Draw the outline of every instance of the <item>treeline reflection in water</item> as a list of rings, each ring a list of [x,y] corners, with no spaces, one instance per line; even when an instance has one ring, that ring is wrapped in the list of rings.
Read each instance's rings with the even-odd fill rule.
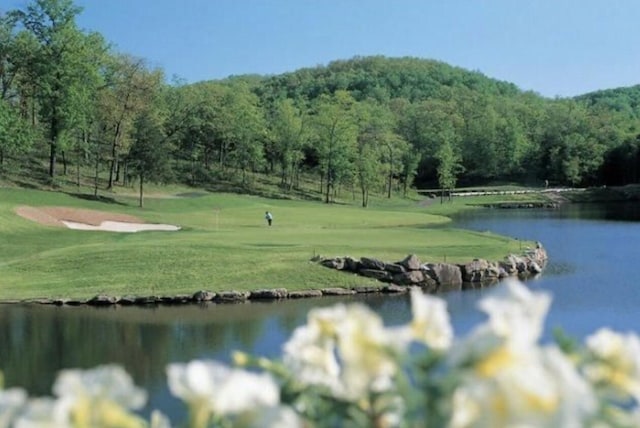
[[[358,301],[385,315],[388,324],[405,322],[410,318],[408,296],[404,295],[387,296],[369,295],[362,297],[329,297],[271,302],[257,302],[233,304],[203,304],[199,305],[134,307],[128,306],[96,307],[5,304],[0,307],[0,369],[4,372],[6,387],[16,386],[25,387],[31,396],[52,395],[51,389],[58,371],[65,368],[89,368],[104,364],[120,364],[131,374],[137,384],[145,388],[150,394],[148,409],[172,407],[166,386],[165,368],[170,363],[206,358],[229,362],[233,351],[238,350],[273,358],[281,355],[281,346],[295,328],[305,322],[307,313],[313,307]]]

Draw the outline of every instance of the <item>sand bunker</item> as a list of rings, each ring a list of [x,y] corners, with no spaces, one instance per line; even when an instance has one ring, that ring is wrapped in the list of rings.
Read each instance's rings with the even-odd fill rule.
[[[96,226],[88,224],[62,220],[62,223],[71,229],[97,231],[124,232],[135,232],[149,230],[153,230],[176,231],[180,229],[180,227],[166,224],[156,224],[132,223],[113,221],[103,221],[100,225]]]
[[[44,225],[69,228],[79,230],[121,232],[131,233],[133,232],[153,230],[168,231],[179,231],[181,227],[167,224],[154,224],[146,223],[142,220],[134,216],[124,214],[82,209],[76,209],[64,207],[39,207],[21,206],[15,209],[17,214],[24,218],[37,222]]]

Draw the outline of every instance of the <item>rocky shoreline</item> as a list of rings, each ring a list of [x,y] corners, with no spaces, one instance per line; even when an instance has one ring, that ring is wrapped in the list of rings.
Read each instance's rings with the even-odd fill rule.
[[[356,260],[350,257],[341,257],[319,260],[320,264],[326,267],[375,279],[382,282],[406,287],[417,286],[430,293],[477,288],[477,285],[487,285],[509,277],[517,277],[524,279],[541,273],[549,257],[541,244],[537,243],[535,249],[528,249],[521,255],[510,254],[501,261],[493,262],[482,259],[476,259],[466,264],[436,263],[422,263],[416,255],[409,255],[403,260],[392,263],[366,257]]]
[[[455,290],[475,289],[492,285],[505,278],[514,277],[525,279],[541,273],[548,259],[547,253],[539,242],[534,249],[528,249],[521,255],[508,255],[500,262],[492,262],[482,259],[476,259],[466,264],[434,263],[422,263],[416,255],[409,255],[401,261],[391,263],[372,258],[363,257],[358,260],[348,257],[321,258],[317,257],[311,260],[326,267],[378,280],[381,285],[348,288],[332,287],[304,290],[288,290],[284,288],[260,289],[252,291],[241,291],[233,290],[218,292],[200,290],[190,295],[186,294],[171,296],[112,296],[101,294],[88,299],[42,298],[0,301],[0,304],[38,304],[62,306],[78,306],[85,305],[99,307],[119,305],[124,306],[139,306],[172,305],[211,303],[238,303],[252,301],[268,301],[328,296],[343,296],[370,293],[396,294],[408,292],[411,287],[421,287],[424,291],[432,294]]]

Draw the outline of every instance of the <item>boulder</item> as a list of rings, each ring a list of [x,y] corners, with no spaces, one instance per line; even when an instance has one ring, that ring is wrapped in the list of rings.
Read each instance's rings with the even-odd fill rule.
[[[318,297],[322,296],[322,291],[318,290],[297,290],[293,291],[289,291],[288,296],[288,297],[293,299],[298,298]]]
[[[155,296],[140,296],[135,298],[135,305],[154,305],[160,302],[160,298]]]
[[[377,293],[381,291],[381,287],[371,286],[356,286],[351,288],[357,294],[362,294]]]
[[[461,268],[457,265],[445,263],[428,263],[423,270],[427,276],[435,280],[438,285],[450,287],[460,287],[463,281]]]
[[[177,294],[179,295],[171,296],[164,296],[160,297],[160,303],[171,305],[188,303],[192,300],[191,296],[182,294]]]
[[[360,269],[360,262],[357,260],[351,257],[348,256],[344,258],[344,270],[355,273]]]
[[[396,274],[403,273],[406,271],[405,267],[398,263],[386,263],[385,266],[384,270],[393,274]]]
[[[509,277],[510,275],[499,263],[499,270],[498,277],[499,279],[503,279]]]
[[[87,304],[94,306],[103,306],[112,305],[117,303],[119,299],[117,297],[105,295],[102,294],[100,295],[95,296],[87,301]]]
[[[372,258],[362,257],[360,260],[360,269],[362,269],[384,270],[385,266],[386,263],[377,259]]]
[[[424,282],[425,278],[424,274],[419,270],[411,270],[406,272],[397,274],[393,276],[393,281],[395,284],[408,286],[420,284]]]
[[[341,270],[344,268],[344,260],[340,258],[333,258],[331,259],[325,259],[320,262],[321,265],[329,268]]]
[[[527,258],[516,255],[512,254],[506,257],[506,265],[502,265],[504,268],[508,265],[515,267],[515,273],[511,270],[505,269],[512,274],[522,273],[527,271]]]
[[[246,291],[242,291],[231,290],[227,291],[224,291],[216,294],[214,301],[219,302],[227,303],[242,302],[247,300],[251,292]]]
[[[192,300],[196,302],[200,302],[209,301],[213,300],[216,296],[216,293],[204,290],[202,290],[195,292],[192,296]]]
[[[499,267],[505,272],[507,276],[512,276],[518,274],[518,267],[519,257],[512,254],[505,257],[505,259],[499,262]]]
[[[338,287],[330,287],[328,288],[324,288],[320,290],[322,294],[323,295],[332,296],[336,296],[351,295],[355,294],[355,290]]]
[[[411,287],[402,286],[394,284],[388,284],[383,287],[381,291],[384,293],[390,294],[399,293],[407,293],[410,288]]]
[[[401,261],[397,263],[401,265],[404,267],[408,270],[419,270],[421,266],[421,263],[419,259],[416,255],[412,254],[406,257]]]
[[[463,282],[482,282],[497,279],[499,274],[499,270],[497,264],[488,262],[487,260],[481,259],[475,259],[471,262],[460,266],[462,275]]]
[[[392,274],[384,270],[370,269],[360,269],[359,274],[366,277],[371,278],[384,282],[392,282]]]
[[[121,297],[121,298],[119,302],[120,305],[134,305],[136,300],[136,296],[128,295]]]
[[[256,300],[274,300],[286,298],[289,292],[284,288],[277,288],[275,289],[263,289],[252,291],[250,292],[249,299]]]
[[[528,271],[534,274],[538,274],[542,272],[542,268],[534,261],[531,261],[529,265],[528,266]]]

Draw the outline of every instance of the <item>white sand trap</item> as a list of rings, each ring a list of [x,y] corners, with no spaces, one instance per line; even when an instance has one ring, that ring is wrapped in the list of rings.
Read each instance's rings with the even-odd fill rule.
[[[76,222],[71,221],[61,220],[64,225],[70,229],[94,231],[99,231],[122,232],[129,233],[141,231],[157,230],[162,231],[174,231],[181,230],[179,226],[164,224],[152,224],[136,223],[113,221],[102,221],[99,226]]]

